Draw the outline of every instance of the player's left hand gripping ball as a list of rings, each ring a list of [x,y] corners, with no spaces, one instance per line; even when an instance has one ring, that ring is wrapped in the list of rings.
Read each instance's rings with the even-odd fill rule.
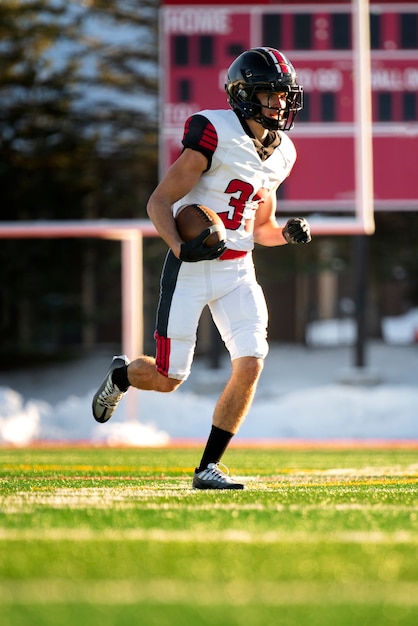
[[[219,258],[225,250],[225,241],[222,240],[213,246],[208,247],[204,244],[212,234],[212,230],[208,227],[197,237],[187,242],[181,244],[180,255],[180,260],[188,262],[196,262],[206,260],[213,260]]]
[[[292,218],[287,221],[285,226],[282,231],[283,236],[288,243],[294,244],[309,243],[311,240],[310,228],[309,224],[305,218]]]

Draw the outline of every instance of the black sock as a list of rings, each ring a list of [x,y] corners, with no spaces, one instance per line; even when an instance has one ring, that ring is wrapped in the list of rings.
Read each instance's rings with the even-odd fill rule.
[[[112,374],[112,382],[121,390],[119,391],[125,392],[129,388],[130,384],[127,375],[127,366],[125,365],[115,369]]]
[[[234,434],[221,429],[213,425],[199,466],[196,470],[200,471],[206,468],[209,463],[216,463],[220,460]]]

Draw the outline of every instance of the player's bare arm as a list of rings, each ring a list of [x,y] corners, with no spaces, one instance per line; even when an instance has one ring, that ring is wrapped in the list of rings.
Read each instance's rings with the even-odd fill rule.
[[[174,162],[165,175],[150,197],[147,206],[147,212],[162,239],[166,242],[178,259],[180,255],[180,249],[182,242],[177,231],[172,211],[172,205],[185,195],[191,190],[207,167],[207,158],[199,152],[186,148],[179,158]]]
[[[270,247],[283,245],[287,243],[287,242],[282,233],[282,228],[277,223],[275,218],[276,206],[276,191],[275,189],[269,193],[259,205],[255,215],[254,230],[254,241],[261,245]]]
[[[308,243],[311,241],[310,228],[306,218],[290,218],[283,227],[278,225],[275,218],[276,206],[276,194],[274,189],[260,204],[256,213],[254,227],[254,238],[255,242],[261,245],[270,247],[283,245],[289,243],[293,244]]]

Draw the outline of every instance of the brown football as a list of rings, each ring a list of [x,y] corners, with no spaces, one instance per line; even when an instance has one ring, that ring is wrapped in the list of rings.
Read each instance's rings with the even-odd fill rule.
[[[191,204],[180,207],[175,219],[177,228],[181,238],[185,242],[189,241],[197,237],[205,230],[210,228],[212,232],[206,240],[204,246],[211,247],[226,239],[226,233],[224,225],[220,217],[216,212],[205,206],[197,204]]]

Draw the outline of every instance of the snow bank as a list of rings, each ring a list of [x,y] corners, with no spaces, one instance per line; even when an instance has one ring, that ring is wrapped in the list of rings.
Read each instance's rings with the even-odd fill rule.
[[[209,431],[216,396],[202,396],[192,393],[179,391],[170,395],[147,392],[130,391],[123,399],[111,421],[106,424],[96,424],[91,414],[91,399],[94,391],[83,397],[71,396],[53,406],[47,402],[30,400],[25,402],[20,394],[10,388],[0,387],[0,443],[23,446],[39,440],[77,442],[86,441],[111,445],[125,444],[146,446],[163,445],[174,439],[205,439]],[[354,387],[336,384],[279,394],[273,389],[257,398],[239,434],[239,439],[305,439],[310,440],[333,439],[418,439],[418,391],[416,387],[397,385],[382,385],[371,388]]]

